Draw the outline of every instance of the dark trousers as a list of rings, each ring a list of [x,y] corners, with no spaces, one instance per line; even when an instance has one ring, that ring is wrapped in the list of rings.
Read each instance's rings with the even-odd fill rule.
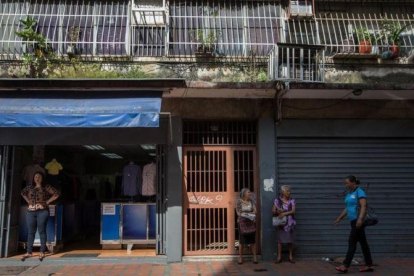
[[[348,243],[349,243],[346,257],[343,263],[346,268],[350,266],[357,248],[357,243],[359,242],[361,246],[365,261],[366,265],[371,267],[373,263],[369,246],[367,242],[365,231],[365,227],[357,228],[356,229],[356,224],[357,220],[355,220],[351,222],[351,230]]]
[[[47,236],[46,232],[47,220],[49,216],[49,211],[47,208],[46,210],[28,211],[27,214],[28,235],[27,246],[27,251],[28,253],[32,253],[34,241],[35,239],[36,230],[40,231],[39,232],[40,240],[41,243],[40,252],[45,252],[46,250],[46,246]]]

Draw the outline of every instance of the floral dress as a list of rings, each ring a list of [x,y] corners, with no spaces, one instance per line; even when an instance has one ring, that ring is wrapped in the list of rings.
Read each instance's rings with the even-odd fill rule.
[[[282,243],[284,244],[291,243],[295,243],[296,241],[296,221],[293,215],[289,215],[288,217],[287,215],[287,224],[284,226],[277,227],[276,234],[278,243]],[[287,203],[283,202],[281,198],[277,198],[274,203],[278,209],[282,209],[283,211],[284,212],[291,211],[293,207],[297,204],[296,203],[295,199],[289,199]]]

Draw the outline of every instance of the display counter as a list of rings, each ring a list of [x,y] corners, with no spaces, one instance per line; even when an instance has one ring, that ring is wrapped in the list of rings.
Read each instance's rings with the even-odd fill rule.
[[[101,244],[125,244],[129,245],[138,244],[156,244],[156,203],[101,203]]]

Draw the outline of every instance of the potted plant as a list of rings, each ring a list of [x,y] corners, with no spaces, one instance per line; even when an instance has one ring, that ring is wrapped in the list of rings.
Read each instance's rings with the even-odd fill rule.
[[[371,43],[372,39],[372,35],[369,32],[367,28],[359,28],[355,30],[357,31],[356,32],[359,43],[359,53],[362,54],[370,54],[372,51]]]
[[[79,40],[80,36],[80,31],[81,33],[80,27],[75,28],[73,25],[69,30],[69,32],[68,34],[70,42],[68,46],[67,47],[66,52],[68,55],[70,59],[71,59],[80,53],[78,48],[77,50],[76,43],[80,41]]]
[[[203,29],[199,29],[197,33],[197,37],[195,38],[195,42],[197,42],[196,48],[195,51],[195,55],[199,57],[214,57],[215,55],[216,45],[217,39],[215,35],[214,31],[210,31],[205,37]]]
[[[390,53],[391,51],[390,58],[395,58],[399,56],[401,44],[401,35],[408,27],[412,25],[413,24],[408,24],[403,26],[398,22],[387,19],[384,19],[382,23],[381,24],[380,39],[381,39],[384,45],[388,46],[388,49]]]

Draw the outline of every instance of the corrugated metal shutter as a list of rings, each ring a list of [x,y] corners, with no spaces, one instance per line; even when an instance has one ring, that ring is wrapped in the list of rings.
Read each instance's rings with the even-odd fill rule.
[[[329,257],[344,256],[346,252],[350,226],[347,220],[343,221],[339,227],[333,227],[333,222],[344,207],[343,199],[344,185],[344,178],[351,173],[360,178],[362,187],[365,191],[369,182],[368,202],[373,206],[380,218],[380,222],[377,226],[366,228],[368,239],[374,257],[382,255],[391,256],[414,256],[414,139],[348,139],[278,138],[277,160],[278,164],[278,185],[289,184],[292,188],[293,196],[297,201],[297,239],[296,250],[298,255],[316,255]]]

